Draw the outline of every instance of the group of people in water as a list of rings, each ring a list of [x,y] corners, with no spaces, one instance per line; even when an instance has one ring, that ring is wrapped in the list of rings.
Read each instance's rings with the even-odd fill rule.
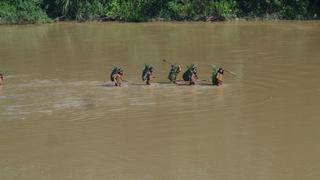
[[[184,81],[189,83],[189,85],[196,85],[199,80],[197,73],[198,69],[196,65],[193,64],[189,66],[188,65],[186,70],[183,74],[182,77]],[[211,65],[212,69],[212,85],[217,86],[221,86],[223,82],[224,69],[223,68],[219,68],[215,65]],[[114,67],[112,70],[110,77],[110,80],[115,83],[115,86],[121,87],[122,83],[124,80],[124,73],[122,68],[120,67]],[[154,72],[154,67],[151,66],[147,64],[145,64],[145,66],[142,72],[142,79],[146,84],[147,85],[151,85],[151,82],[154,77],[155,79]],[[179,80],[177,79],[179,74],[183,71],[180,65],[176,64],[173,64],[169,63],[171,64],[171,68],[169,72],[168,78],[172,83],[177,84]]]
[[[187,69],[182,76],[184,81],[189,83],[189,85],[196,85],[199,80],[197,73],[197,66],[193,64],[189,66],[187,66]],[[124,80],[124,73],[122,68],[120,67],[114,67],[112,70],[110,77],[110,80],[115,83],[115,86],[121,87]],[[217,86],[221,86],[223,82],[224,69],[222,68],[217,68],[217,66],[213,65],[211,65],[212,69],[212,85]],[[142,72],[142,79],[146,84],[147,85],[151,85],[151,82],[154,77],[155,79],[154,72],[154,67],[151,66],[147,64],[145,64],[145,66]],[[168,78],[172,83],[177,84],[179,80],[177,79],[178,75],[182,72],[182,69],[180,65],[176,64],[173,64],[169,63],[171,64],[171,68],[169,72]],[[4,82],[4,74],[0,72],[0,84],[1,86]]]

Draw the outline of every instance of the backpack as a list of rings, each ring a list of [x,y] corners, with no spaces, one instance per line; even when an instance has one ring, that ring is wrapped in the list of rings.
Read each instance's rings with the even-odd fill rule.
[[[217,66],[212,64],[211,66],[212,70],[212,85],[217,85],[218,84],[216,76],[217,76],[218,71],[218,67]]]
[[[172,82],[176,81],[176,73],[179,67],[178,65],[171,65],[171,69],[168,76],[168,79]]]
[[[186,81],[190,81],[192,75],[194,71],[197,71],[197,69],[196,65],[192,64],[191,66],[187,66],[187,69],[183,75],[183,80]]]

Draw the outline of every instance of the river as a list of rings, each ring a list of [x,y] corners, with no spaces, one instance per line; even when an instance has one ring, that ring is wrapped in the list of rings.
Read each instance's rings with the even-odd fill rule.
[[[217,179],[222,180],[299,180],[303,179],[318,180],[320,176],[320,121],[320,78],[319,74],[320,62],[320,22],[314,21],[297,22],[281,21],[275,22],[184,23],[61,23],[41,25],[0,26],[0,69],[7,74],[4,85],[0,87],[0,180],[55,180],[59,179],[94,180],[106,179],[147,180],[197,180]],[[200,79],[209,81],[211,73],[210,64],[215,64],[236,73],[236,77],[226,73],[224,86],[214,87],[205,81],[195,86],[178,86],[168,83],[167,75],[171,65],[163,63],[162,59],[181,64],[183,69],[188,65],[194,63],[198,65]],[[115,88],[109,80],[109,73],[114,65],[123,66],[127,82],[120,88]],[[145,86],[141,80],[141,72],[145,63],[155,66],[155,78],[151,86]]]

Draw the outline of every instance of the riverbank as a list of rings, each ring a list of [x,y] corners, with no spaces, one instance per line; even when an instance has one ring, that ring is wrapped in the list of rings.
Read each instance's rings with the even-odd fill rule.
[[[58,0],[54,1],[48,0],[34,0],[28,1],[24,0],[18,1],[3,0],[0,4],[0,24],[24,24],[47,23],[62,21],[76,21],[80,22],[91,21],[108,21],[131,22],[166,21],[213,21],[244,20],[254,20],[258,19],[267,20],[308,20],[319,19],[320,9],[320,1],[316,0],[304,0],[288,2],[282,0],[272,1],[259,0],[254,2],[222,0],[218,1],[212,0],[202,1],[192,0],[164,0],[160,1],[152,0],[138,0],[133,2],[128,0],[121,1],[117,0],[88,0],[83,2],[74,0]]]
[[[225,22],[275,22],[307,22],[318,21],[320,20],[319,18],[315,19],[306,19],[292,20],[280,19],[272,17],[262,18],[264,17],[246,17],[244,18],[236,18],[220,21],[222,20],[212,20],[208,19],[204,20],[178,20],[180,21],[174,20],[166,20],[162,18],[156,18],[150,19],[146,21],[138,22],[123,21],[117,20],[107,20],[103,18],[102,19],[98,19],[87,21],[66,20],[54,20],[50,19],[47,21],[43,22],[36,22],[30,23],[26,22],[16,23],[6,22],[2,22],[0,18],[0,25],[16,25],[41,24],[70,23],[150,23],[154,22],[175,23],[181,23],[185,22],[194,23],[204,23]]]

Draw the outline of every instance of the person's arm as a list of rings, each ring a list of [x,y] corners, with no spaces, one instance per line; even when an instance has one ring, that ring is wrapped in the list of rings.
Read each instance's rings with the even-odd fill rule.
[[[195,80],[198,80],[199,79],[197,74],[195,74]]]

